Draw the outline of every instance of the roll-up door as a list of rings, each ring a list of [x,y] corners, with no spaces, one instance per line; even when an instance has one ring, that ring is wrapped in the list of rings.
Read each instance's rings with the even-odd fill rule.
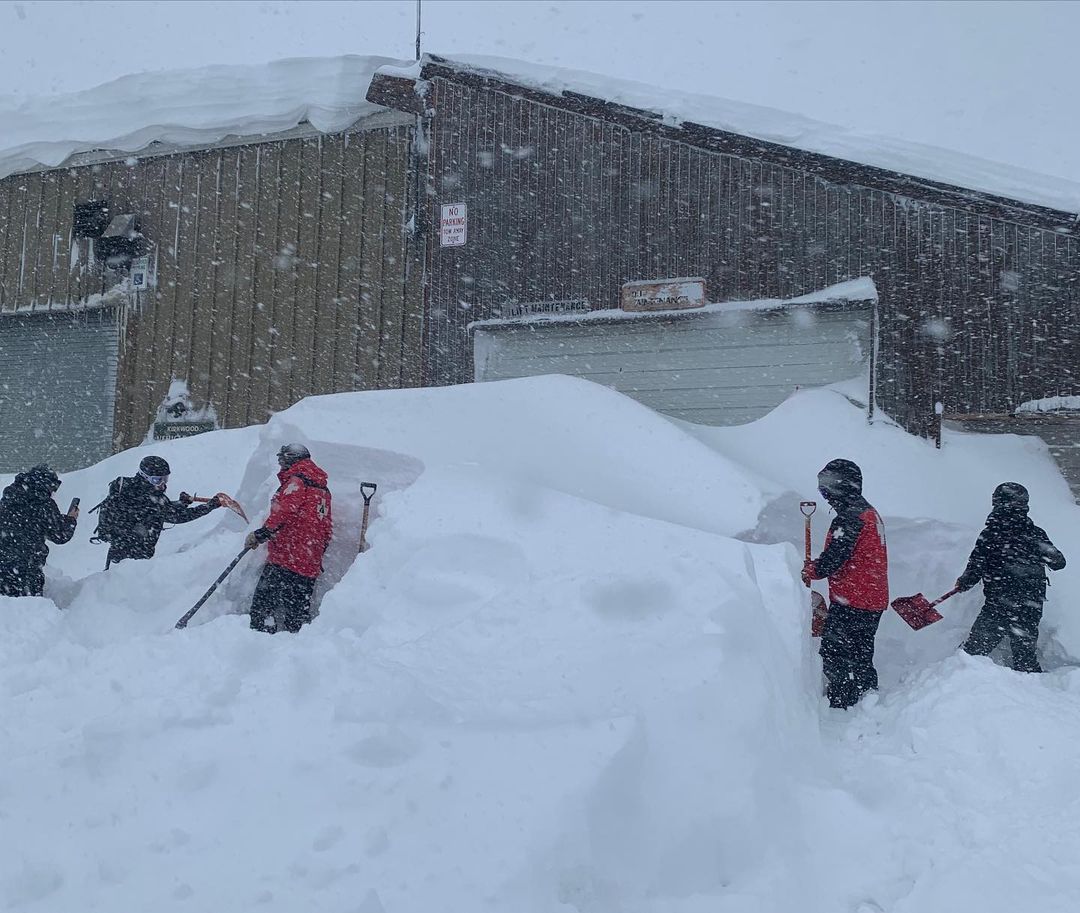
[[[848,303],[842,306],[801,305],[778,308],[709,311],[687,316],[546,322],[510,321],[476,328],[474,340],[475,379],[485,381],[546,374],[566,374],[585,378],[614,388],[663,413],[701,424],[726,425],[743,423],[761,417],[799,388],[819,386],[856,376],[864,368],[870,352],[872,306]]]
[[[112,453],[113,425],[118,349],[118,332],[115,309],[109,308],[90,311],[0,316],[0,471],[15,472],[44,461],[58,471],[68,471],[89,465]]]

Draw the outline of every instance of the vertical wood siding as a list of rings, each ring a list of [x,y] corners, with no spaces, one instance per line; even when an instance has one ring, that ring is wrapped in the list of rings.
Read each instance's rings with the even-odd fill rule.
[[[928,433],[937,399],[951,412],[1003,412],[1028,399],[1080,391],[1080,240],[1064,234],[865,187],[835,182],[792,168],[700,148],[488,87],[435,78],[432,89],[430,218],[437,219],[440,203],[467,203],[469,242],[462,248],[441,248],[432,240],[425,380],[432,385],[465,382],[473,375],[466,325],[495,315],[508,302],[585,297],[594,309],[617,307],[620,285],[628,280],[703,275],[712,301],[796,296],[861,275],[872,275],[881,294],[878,402],[915,433]]]
[[[77,306],[119,279],[89,260],[89,244],[71,239],[74,204],[92,199],[110,200],[114,212],[138,212],[144,234],[155,244],[157,286],[125,307],[125,329],[119,367],[116,414],[117,446],[127,446],[142,440],[172,378],[185,379],[197,400],[213,403],[226,428],[260,421],[307,395],[420,384],[421,257],[416,238],[405,229],[414,194],[410,159],[413,127],[400,126],[14,175],[0,182],[0,312],[57,310]]]

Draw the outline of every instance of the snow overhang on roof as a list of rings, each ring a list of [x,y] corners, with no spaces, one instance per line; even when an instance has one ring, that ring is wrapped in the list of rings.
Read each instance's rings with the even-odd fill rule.
[[[617,119],[697,145],[744,156],[761,157],[841,183],[859,184],[914,198],[1007,218],[1026,213],[1028,223],[1064,232],[1080,232],[1080,183],[944,149],[854,131],[785,112],[714,97],[678,92],[595,74],[494,57],[425,55],[421,64],[385,66],[376,73],[368,98],[415,113],[415,107],[397,104],[397,99],[410,97],[406,82],[422,83],[435,77],[509,85],[526,95],[598,116]],[[852,177],[851,165],[859,166],[860,172]]]
[[[379,67],[404,63],[384,57],[350,55],[332,58],[294,58],[258,65],[227,65],[130,75],[81,92],[28,98],[18,102],[0,97],[0,178],[17,172],[59,167],[81,152],[139,153],[161,145],[183,148],[205,148],[230,137],[258,138],[291,130],[305,123],[320,133],[338,132],[385,109],[366,100],[371,78]]]

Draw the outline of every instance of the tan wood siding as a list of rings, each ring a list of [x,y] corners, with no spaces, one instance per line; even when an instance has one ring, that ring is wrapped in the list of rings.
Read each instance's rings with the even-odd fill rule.
[[[419,384],[422,307],[416,237],[405,231],[405,211],[411,200],[412,125],[403,124],[325,136],[316,135],[20,174],[0,180],[0,312],[78,308],[123,277],[92,262],[90,243],[72,239],[73,205],[95,199],[109,200],[113,214],[136,212],[153,247],[157,286],[138,295],[123,295],[115,422],[117,447],[141,442],[173,378],[186,380],[196,400],[213,404],[226,428],[263,420],[308,394]]]

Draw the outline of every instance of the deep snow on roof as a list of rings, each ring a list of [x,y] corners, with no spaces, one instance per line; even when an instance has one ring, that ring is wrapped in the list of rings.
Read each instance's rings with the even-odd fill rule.
[[[377,67],[401,62],[383,57],[349,55],[330,58],[294,58],[258,65],[224,65],[129,75],[80,92],[28,98],[18,103],[0,96],[0,177],[43,166],[56,167],[76,153],[97,150],[138,152],[157,142],[191,147],[212,145],[228,136],[256,136],[290,129],[306,121],[322,132],[342,131],[362,117],[384,109],[367,101],[365,95]]]
[[[130,75],[81,92],[28,98],[20,102],[0,97],[0,177],[34,168],[59,166],[75,153],[97,150],[140,152],[156,142],[192,147],[211,145],[228,136],[256,137],[289,129],[306,121],[322,132],[335,132],[380,109],[365,98],[375,70],[417,76],[419,65],[383,57],[348,55],[339,57],[286,59],[258,65],[225,65]],[[597,74],[496,57],[457,55],[445,59],[456,67],[491,71],[509,81],[555,94],[568,90],[659,114],[667,124],[692,122],[746,136],[1071,213],[1080,213],[1080,183],[956,152],[855,131],[786,112],[702,94],[678,92]]]
[[[868,133],[862,133],[788,112],[704,94],[679,92],[592,73],[491,56],[451,55],[445,59],[455,67],[489,72],[530,88],[557,94],[570,91],[659,114],[665,123],[675,126],[688,122],[820,154],[1066,212],[1080,213],[1080,183],[950,150]],[[405,71],[415,74],[415,65]]]

